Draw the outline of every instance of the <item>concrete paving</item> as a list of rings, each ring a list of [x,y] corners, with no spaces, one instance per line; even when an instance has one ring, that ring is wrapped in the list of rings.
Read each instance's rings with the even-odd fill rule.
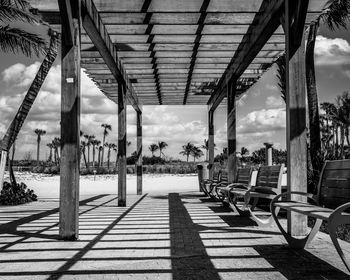
[[[163,195],[128,196],[128,207],[122,208],[117,207],[117,197],[110,195],[101,195],[82,198],[80,209],[80,240],[72,242],[58,241],[58,201],[53,199],[20,206],[0,207],[0,279],[153,279],[206,279],[210,280],[225,279],[350,279],[350,277],[327,235],[320,232],[308,250],[294,250],[287,247],[285,241],[275,226],[260,229],[250,218],[241,217],[225,208],[219,203],[206,198],[197,193],[171,193]],[[342,241],[346,254],[350,254],[350,245]]]

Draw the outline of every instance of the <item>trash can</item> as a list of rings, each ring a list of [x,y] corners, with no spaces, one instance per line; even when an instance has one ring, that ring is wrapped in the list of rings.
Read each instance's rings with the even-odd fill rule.
[[[199,191],[202,191],[201,186],[204,180],[209,179],[209,174],[208,169],[207,167],[208,163],[202,163],[197,165],[197,170],[199,186]]]

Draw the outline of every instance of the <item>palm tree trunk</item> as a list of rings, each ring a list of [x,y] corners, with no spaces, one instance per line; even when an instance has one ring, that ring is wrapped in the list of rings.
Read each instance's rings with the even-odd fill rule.
[[[107,165],[109,171],[110,163],[110,148],[108,148],[108,154],[107,155],[108,159],[106,160],[108,160]]]
[[[39,165],[39,161],[40,149],[40,137],[38,134],[37,145],[37,165]]]
[[[344,148],[345,136],[344,129],[344,125],[342,125],[340,126],[341,138],[341,146],[340,155],[341,159],[344,159]]]
[[[59,34],[50,30],[50,46],[48,51],[25,97],[16,115],[6,133],[2,141],[1,150],[8,151],[12,145],[16,138],[30,110],[47,75],[57,55],[59,39]],[[0,181],[0,187],[3,183],[3,176],[1,176]]]
[[[87,160],[89,165],[90,163],[90,145],[88,145],[88,159]]]
[[[104,156],[104,150],[105,138],[105,134],[104,132],[102,147],[101,163],[102,167],[103,166]]]
[[[93,145],[93,151],[92,149],[93,159],[93,167],[95,167],[95,145]]]
[[[336,134],[336,143],[335,147],[336,145],[335,152],[335,156],[338,157],[339,140],[339,128],[337,123],[336,126],[336,132],[335,130]]]
[[[319,121],[319,117],[318,100],[316,84],[314,53],[317,33],[319,25],[318,21],[310,23],[309,30],[305,57],[306,73],[307,97],[308,104],[309,118],[310,142],[310,148],[311,160],[313,168],[319,170],[320,166],[317,166],[317,156],[321,150],[320,128]]]
[[[189,155],[187,155],[187,163],[189,160]]]

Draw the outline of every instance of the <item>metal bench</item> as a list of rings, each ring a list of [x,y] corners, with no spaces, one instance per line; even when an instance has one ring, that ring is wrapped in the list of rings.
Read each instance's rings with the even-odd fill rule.
[[[220,183],[221,177],[221,170],[217,171],[214,171],[213,178],[212,180],[209,179],[203,180],[201,184],[200,183],[201,189],[206,195],[210,197],[212,196],[211,193],[215,186],[219,183]]]
[[[239,168],[237,171],[237,175],[235,180],[234,183],[229,184],[226,186],[216,186],[215,190],[216,194],[216,195],[222,202],[224,206],[230,205],[229,204],[229,191],[233,188],[237,188],[241,189],[246,190],[250,189],[251,183],[251,179],[253,168],[249,167],[250,168]]]
[[[265,226],[269,225],[274,221],[271,215],[267,218],[260,218],[253,212],[260,198],[267,199],[271,199],[271,200],[281,193],[281,184],[284,165],[269,166],[263,166],[259,168],[257,176],[255,185],[248,189],[236,188],[232,188],[229,192],[228,196],[229,200],[229,204],[232,209],[237,211],[240,215],[245,216],[251,216],[256,223],[260,226]],[[239,199],[241,199],[244,198],[244,203],[242,208],[238,205]],[[249,203],[252,198],[254,202],[250,205]]]
[[[339,245],[336,234],[337,226],[345,224],[350,224],[350,213],[345,212],[350,206],[350,160],[337,160],[335,161],[326,161],[323,167],[318,185],[318,190],[317,195],[299,192],[287,192],[279,195],[274,198],[271,203],[271,209],[272,215],[277,225],[281,231],[289,245],[294,248],[306,248],[315,236],[323,221],[328,221],[329,234],[336,249],[348,270],[350,271],[350,264]],[[311,217],[316,218],[316,222],[308,235],[303,238],[295,238],[285,231],[278,220],[277,213],[280,208],[290,211],[296,212]],[[289,200],[292,194],[305,197],[309,201],[299,201]]]

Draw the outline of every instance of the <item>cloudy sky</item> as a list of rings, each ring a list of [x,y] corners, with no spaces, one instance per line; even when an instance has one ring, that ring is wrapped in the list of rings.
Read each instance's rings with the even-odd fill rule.
[[[263,146],[266,141],[272,142],[278,148],[285,148],[285,106],[280,96],[276,78],[276,70],[273,66],[239,101],[237,112],[238,121],[237,126],[238,148],[245,145],[251,152]],[[150,154],[147,147],[152,143],[159,141],[165,141],[169,145],[165,152],[166,157],[180,158],[181,146],[188,142],[202,145],[207,136],[207,106],[143,106],[143,122],[144,148],[145,154]],[[320,102],[333,101],[335,97],[350,88],[350,32],[343,31],[332,33],[322,27],[316,41],[317,84],[320,98]],[[36,136],[34,132],[36,128],[44,129],[47,133],[42,139],[42,147],[41,158],[46,159],[48,155],[47,143],[51,142],[53,138],[59,136],[60,104],[60,57],[51,70],[23,127],[18,139],[16,158],[21,159],[28,150],[35,158],[36,150]],[[40,58],[29,59],[22,56],[0,53],[0,136],[3,137],[40,65]],[[117,105],[105,97],[82,72],[82,104],[81,129],[87,134],[94,135],[101,140],[103,130],[100,124],[107,123],[112,124],[112,131],[105,141],[117,143]],[[217,147],[216,153],[220,153],[226,145],[226,111],[225,107],[218,107],[215,116],[215,140]],[[129,155],[135,150],[136,138],[136,116],[131,106],[128,110],[127,124],[128,140],[132,143],[128,150]]]

